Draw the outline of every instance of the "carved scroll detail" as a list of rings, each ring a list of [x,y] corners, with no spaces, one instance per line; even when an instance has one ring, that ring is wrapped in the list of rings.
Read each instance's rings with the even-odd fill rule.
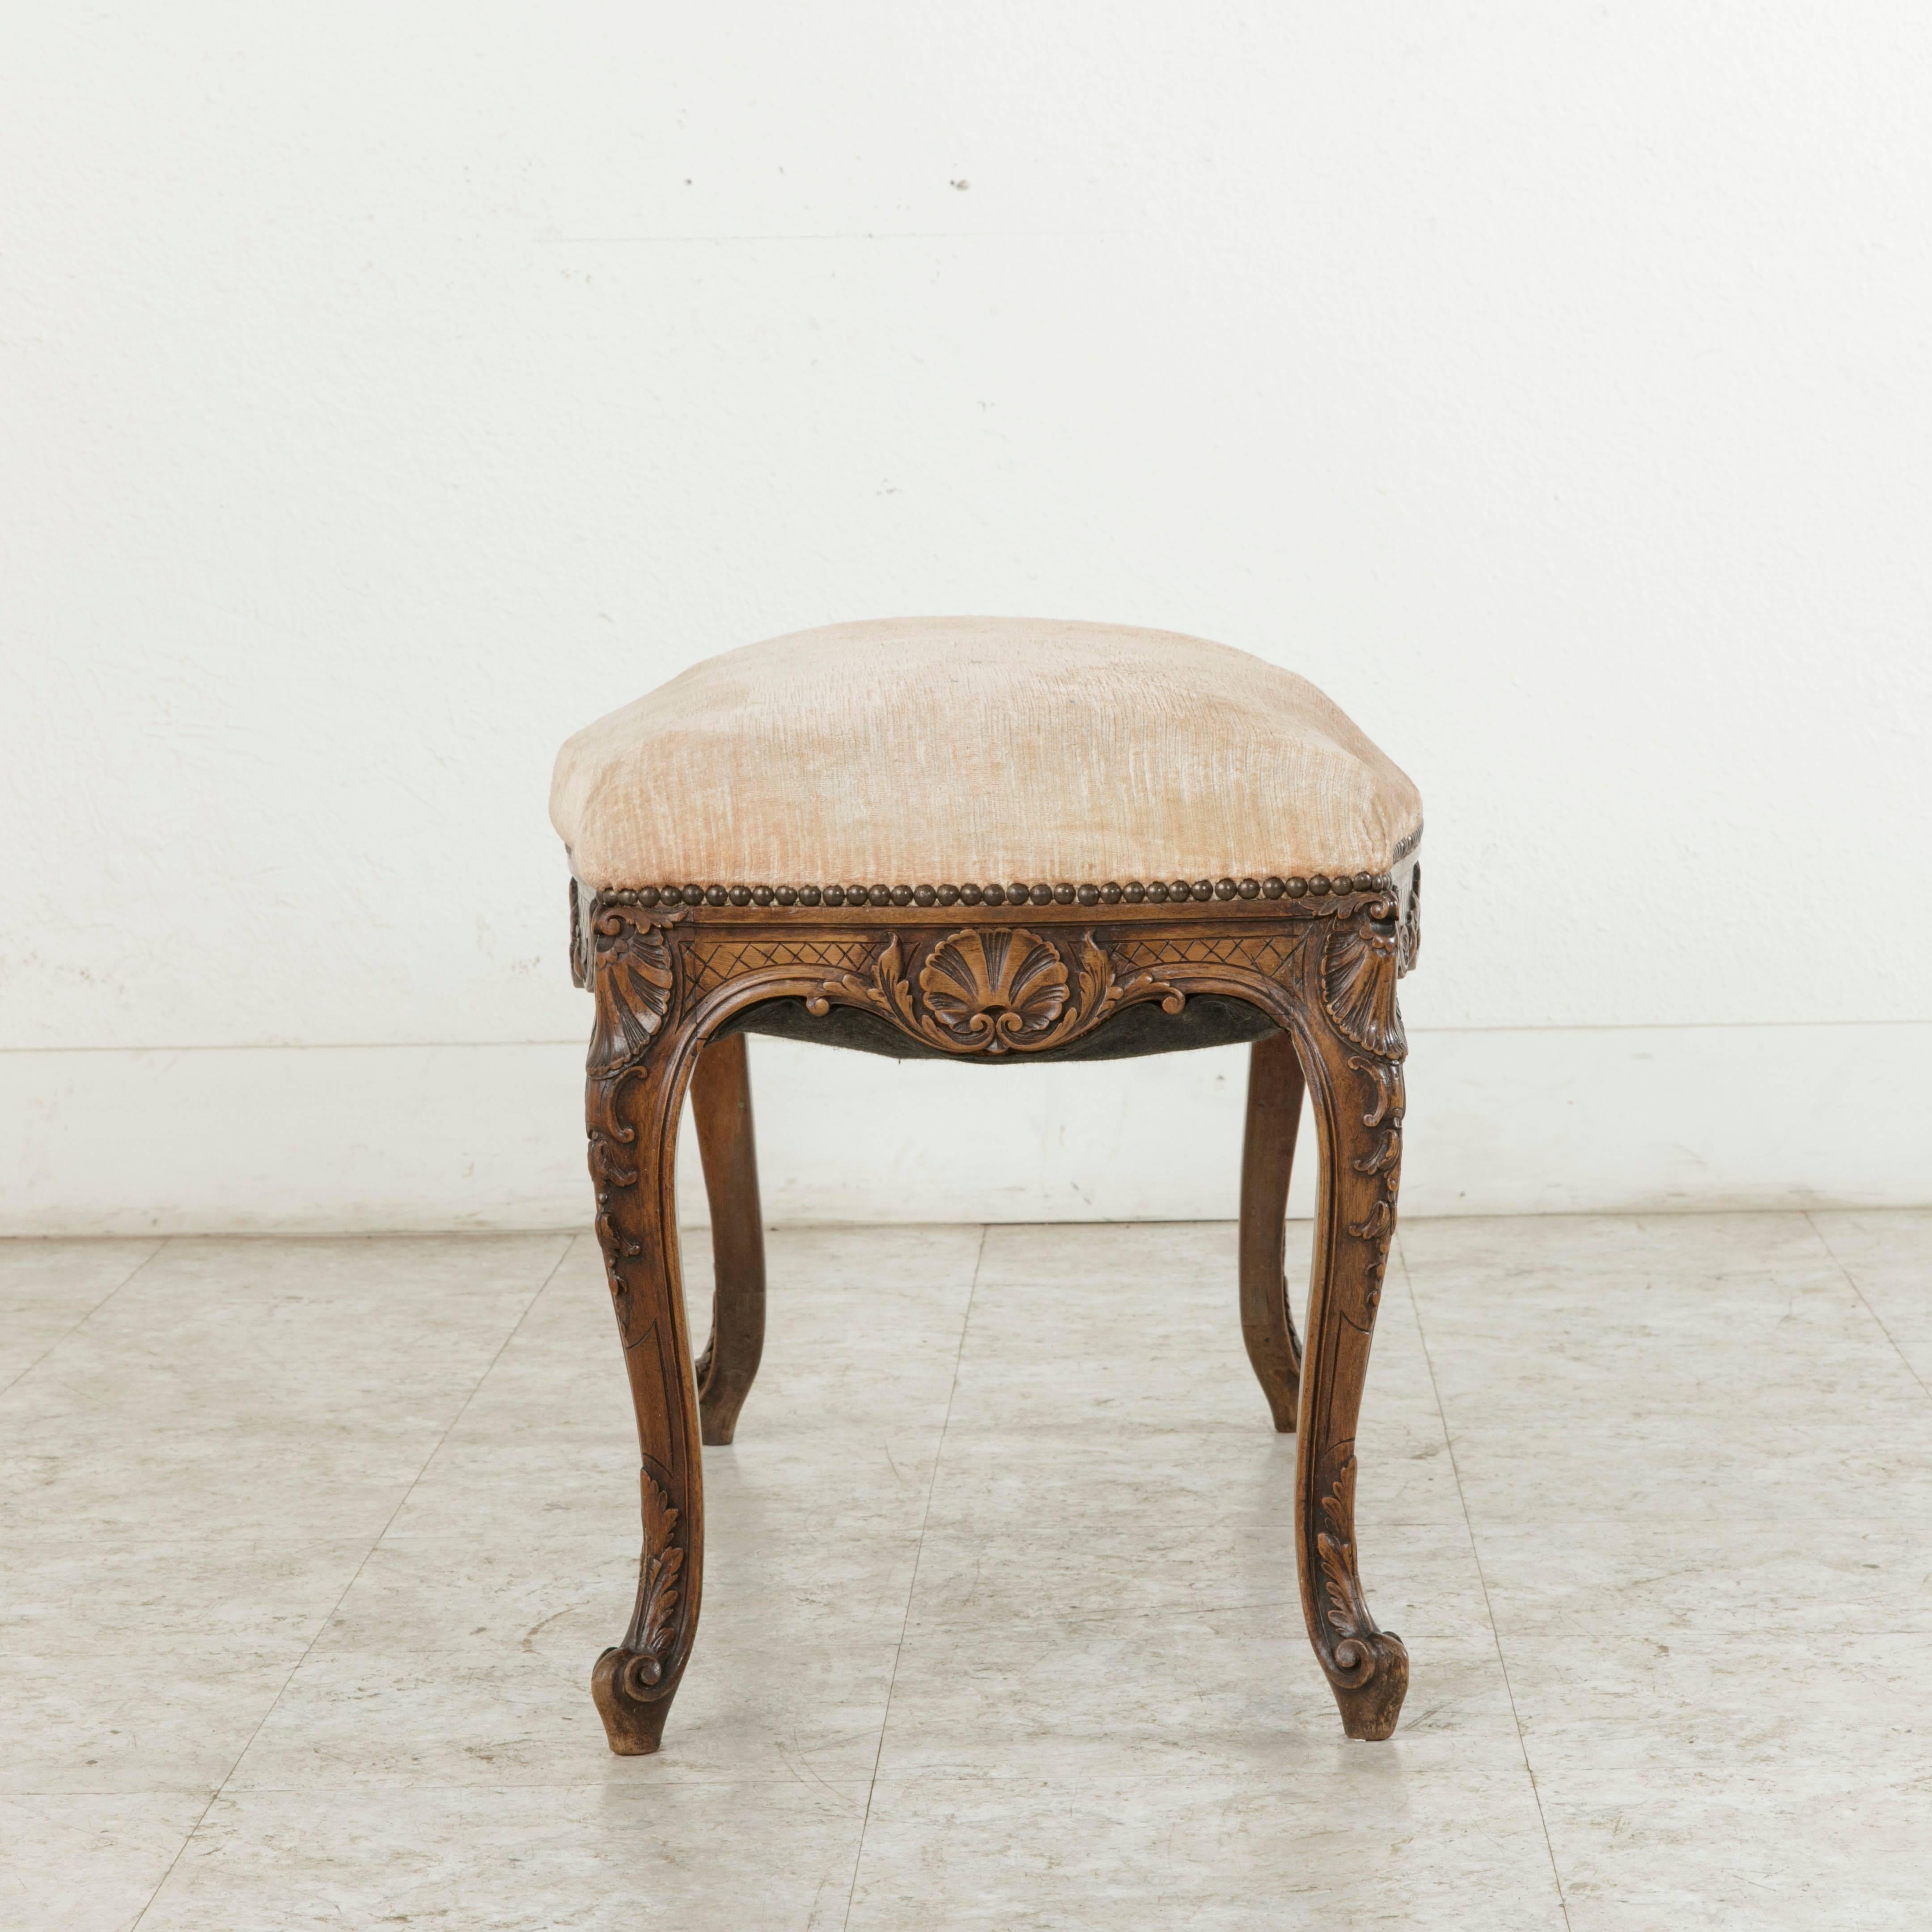
[[[610,1132],[593,1129],[589,1138],[589,1160],[596,1204],[594,1227],[614,1294],[621,1290],[618,1264],[641,1253],[640,1245],[626,1239],[617,1231],[612,1218],[614,1190],[635,1187],[640,1178],[637,1167],[624,1161],[620,1139]],[[630,1129],[619,1130],[625,1140],[632,1137]]]
[[[667,1493],[646,1471],[641,1474],[644,1545],[640,1566],[640,1592],[635,1619],[637,1639],[634,1646],[627,1646],[622,1673],[622,1687],[633,1696],[642,1696],[662,1680],[668,1659],[677,1640],[674,1614],[680,1597],[678,1586],[685,1554],[674,1538],[681,1513],[671,1505]]]
[[[620,1233],[614,1211],[616,1192],[639,1184],[640,1166],[629,1153],[636,1132],[619,1112],[617,1097],[626,1082],[639,1072],[662,1030],[675,994],[675,969],[667,928],[682,917],[682,911],[650,913],[626,901],[597,900],[574,934],[594,998],[596,1015],[586,1065],[589,1165],[596,1200],[595,1227],[622,1332],[630,1340],[630,1304],[622,1264],[641,1255],[640,1246]]]
[[[1321,982],[1324,1006],[1330,1018],[1347,1040],[1380,1058],[1399,1061],[1406,1055],[1406,1040],[1396,1000],[1400,938],[1391,902],[1376,900],[1328,930],[1322,962]]]
[[[1346,1223],[1348,1235],[1371,1243],[1374,1250],[1366,1275],[1365,1310],[1372,1323],[1379,1300],[1394,1232],[1402,1154],[1401,1129],[1406,1106],[1403,1070],[1399,1063],[1350,1056],[1348,1066],[1365,1077],[1370,1096],[1362,1118],[1364,1126],[1376,1131],[1377,1137],[1371,1150],[1349,1162],[1354,1172],[1375,1179],[1378,1192],[1370,1213],[1361,1222]]]
[[[1420,955],[1420,898],[1421,878],[1421,866],[1418,860],[1412,868],[1400,932],[1399,970],[1404,975],[1413,969]]]
[[[806,1002],[808,1011],[822,1017],[833,1003],[849,1005],[878,1013],[914,1036],[957,1056],[1036,1052],[1065,1043],[1083,1034],[1123,1004],[1156,997],[1169,1014],[1181,1011],[1185,996],[1150,971],[1120,975],[1114,959],[1085,932],[1064,948],[1022,928],[978,928],[961,930],[939,940],[928,950],[914,983],[908,976],[899,935],[890,934],[866,974],[849,972],[821,982]]]
[[[1329,1527],[1317,1532],[1315,1544],[1324,1584],[1326,1622],[1338,1640],[1332,1652],[1331,1669],[1337,1682],[1350,1689],[1366,1683],[1377,1666],[1375,1648],[1366,1640],[1381,1634],[1370,1612],[1357,1569],[1354,1540],[1354,1508],[1357,1464],[1351,1448],[1347,1451],[1328,1494],[1321,1498],[1320,1509]]]

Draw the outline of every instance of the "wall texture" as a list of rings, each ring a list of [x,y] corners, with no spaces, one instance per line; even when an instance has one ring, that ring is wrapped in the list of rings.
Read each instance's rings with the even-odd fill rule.
[[[980,610],[1100,616],[1220,637],[1304,671],[1332,693],[1418,780],[1429,808],[1426,944],[1405,1002],[1417,1043],[1406,1204],[1418,1211],[1926,1198],[1932,914],[1897,862],[1927,848],[1932,702],[1932,245],[1924,217],[1932,18],[1919,6],[1078,7],[269,10],[199,1],[172,9],[14,9],[0,62],[0,1228],[480,1225],[582,1217],[575,1071],[588,1015],[566,974],[562,865],[543,814],[550,755],[567,732],[709,652],[853,614]],[[1233,1202],[1240,1065],[1227,1056],[980,1078],[758,1044],[772,1208],[788,1216],[1226,1214]]]

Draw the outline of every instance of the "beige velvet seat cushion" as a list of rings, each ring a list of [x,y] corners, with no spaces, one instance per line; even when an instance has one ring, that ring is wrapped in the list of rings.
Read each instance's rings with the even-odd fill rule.
[[[704,662],[569,739],[555,765],[550,811],[579,878],[598,889],[666,885],[1119,881],[1384,872],[1420,826],[1415,787],[1334,704],[1304,680],[1235,649],[1175,634],[1090,623],[1004,618],[910,618],[836,626],[749,646]]]

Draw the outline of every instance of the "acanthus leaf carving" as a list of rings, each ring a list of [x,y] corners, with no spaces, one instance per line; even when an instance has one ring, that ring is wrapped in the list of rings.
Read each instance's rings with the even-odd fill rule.
[[[860,1006],[880,1013],[911,1032],[918,1030],[910,988],[904,976],[901,944],[896,934],[892,934],[874,961],[868,974],[846,972],[822,982],[806,1002],[807,1010],[815,1017],[823,1017],[833,1003]]]
[[[626,1164],[621,1153],[622,1143],[634,1138],[632,1129],[620,1126],[616,1135],[594,1129],[589,1137],[589,1158],[596,1202],[595,1231],[607,1264],[607,1272],[614,1293],[622,1292],[617,1264],[641,1254],[640,1245],[623,1237],[613,1220],[614,1191],[636,1186],[640,1177],[635,1163]]]
[[[1354,1508],[1357,1464],[1350,1445],[1345,1445],[1342,1460],[1328,1492],[1320,1498],[1321,1513],[1328,1527],[1316,1532],[1316,1553],[1323,1576],[1325,1622],[1336,1639],[1330,1660],[1333,1675],[1345,1688],[1359,1688],[1374,1674],[1377,1660],[1374,1646],[1366,1640],[1381,1634],[1368,1609],[1358,1569],[1354,1544]]]
[[[1369,1151],[1349,1162],[1352,1171],[1375,1181],[1378,1192],[1368,1213],[1361,1220],[1346,1223],[1348,1234],[1370,1244],[1373,1250],[1365,1276],[1364,1312],[1371,1324],[1378,1307],[1393,1240],[1400,1184],[1405,1097],[1404,1072],[1400,1063],[1351,1055],[1348,1067],[1363,1076],[1369,1089],[1369,1100],[1361,1117],[1364,1126],[1376,1131],[1376,1138]]]
[[[1420,956],[1420,904],[1421,866],[1418,860],[1411,868],[1400,928],[1399,960],[1399,971],[1404,975],[1413,969]]]
[[[622,1329],[629,1334],[630,1306],[622,1265],[642,1254],[640,1245],[624,1236],[618,1225],[616,1195],[639,1184],[640,1168],[629,1151],[635,1142],[635,1129],[622,1118],[617,1100],[625,1083],[641,1068],[664,1025],[674,995],[676,977],[667,928],[682,918],[682,910],[655,912],[640,908],[628,899],[595,898],[574,934],[595,1003],[595,1018],[587,1060],[588,1158],[596,1202],[595,1228]]]
[[[635,1696],[661,1683],[677,1637],[675,1612],[680,1599],[679,1582],[685,1556],[674,1537],[680,1514],[648,1470],[640,1474],[644,1545],[640,1564],[639,1598],[634,1621],[636,1636],[624,1664],[625,1688]]]

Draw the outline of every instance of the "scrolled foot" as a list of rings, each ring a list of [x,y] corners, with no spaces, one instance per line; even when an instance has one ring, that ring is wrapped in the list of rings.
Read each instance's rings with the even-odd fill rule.
[[[1394,1732],[1408,1684],[1408,1657],[1405,1646],[1394,1633],[1379,1630],[1371,1634],[1347,1638],[1337,1645],[1332,1658],[1324,1660],[1347,1736],[1360,1741],[1386,1741]]]
[[[604,1724],[610,1750],[618,1755],[648,1755],[658,1752],[676,1687],[659,1690],[662,1668],[657,1658],[613,1646],[603,1652],[593,1669],[592,1695]]]

